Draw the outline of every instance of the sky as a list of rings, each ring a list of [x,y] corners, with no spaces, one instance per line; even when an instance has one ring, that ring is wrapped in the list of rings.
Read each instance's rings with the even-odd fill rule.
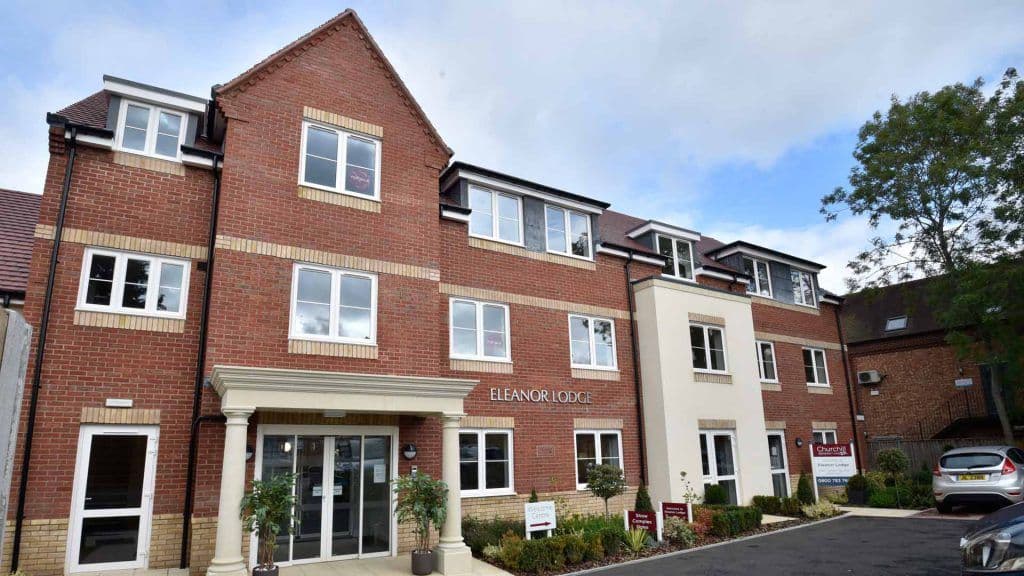
[[[687,227],[725,241],[742,239],[823,263],[821,282],[826,289],[843,291],[847,260],[864,248],[873,233],[864,219],[845,215],[830,223],[819,213],[821,197],[846,182],[859,127],[891,99],[981,77],[994,83],[1008,66],[1024,69],[1024,2],[858,1],[833,2],[555,1],[482,2],[478,0],[307,2],[256,1],[7,1],[0,33],[0,187],[41,193],[47,159],[45,115],[101,89],[103,73],[201,96],[347,7],[354,8],[455,154],[454,158],[612,203],[614,209]]]

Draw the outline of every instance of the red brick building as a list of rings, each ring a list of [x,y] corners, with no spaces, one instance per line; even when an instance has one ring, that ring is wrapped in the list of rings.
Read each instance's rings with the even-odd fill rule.
[[[531,489],[585,513],[603,506],[585,490],[588,466],[602,462],[619,466],[633,489],[646,480],[647,463],[640,387],[632,286],[664,279],[728,297],[747,314],[730,320],[729,333],[775,344],[764,351],[716,348],[716,315],[702,316],[706,372],[752,394],[758,407],[738,419],[714,418],[715,430],[680,439],[685,450],[703,457],[705,482],[730,482],[727,471],[707,467],[731,441],[740,457],[731,476],[772,470],[783,493],[786,474],[807,470],[799,448],[786,459],[786,443],[852,438],[833,307],[840,302],[819,289],[815,278],[820,266],[752,245],[718,243],[697,234],[611,212],[605,202],[471,165],[449,162],[452,154],[355,14],[347,10],[202,98],[105,76],[103,90],[49,116],[51,154],[34,245],[25,312],[45,353],[30,370],[12,498],[2,569],[16,566],[34,575],[136,568],[189,568],[195,573],[242,575],[254,559],[254,541],[242,531],[236,506],[249,479],[297,472],[299,532],[280,538],[279,563],[390,555],[410,548],[409,534],[394,523],[389,480],[412,470],[444,479],[454,493],[437,548],[442,573],[466,574],[470,555],[461,537],[461,516],[519,515]],[[746,256],[768,260],[774,287],[758,297],[757,271],[745,272]],[[773,435],[765,442],[760,393]],[[612,504],[621,508],[631,503],[632,491]],[[746,501],[758,491],[736,493]]]

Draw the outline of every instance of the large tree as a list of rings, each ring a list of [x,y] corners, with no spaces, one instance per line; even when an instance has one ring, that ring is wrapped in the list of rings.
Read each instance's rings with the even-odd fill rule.
[[[1024,211],[1021,203],[1024,148],[1024,84],[1010,68],[993,94],[986,95],[983,81],[947,86],[934,93],[921,92],[903,101],[894,96],[886,113],[878,112],[860,129],[848,188],[840,187],[822,199],[822,213],[831,221],[843,212],[866,217],[874,233],[868,247],[847,264],[853,275],[848,281],[850,289],[875,288],[921,276],[942,276],[930,285],[930,298],[961,357],[990,366],[992,393],[1006,440],[1012,441],[1012,428],[1004,401],[1003,376],[1019,381],[1022,354],[1019,303]]]

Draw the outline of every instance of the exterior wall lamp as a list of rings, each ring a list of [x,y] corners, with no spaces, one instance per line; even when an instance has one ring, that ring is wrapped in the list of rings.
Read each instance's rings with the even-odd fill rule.
[[[404,445],[402,450],[403,456],[406,460],[412,460],[416,457],[417,453],[417,448],[415,444],[410,443]]]
[[[803,444],[804,446],[804,442],[801,437],[797,437],[795,440],[795,444],[797,448],[802,448]]]

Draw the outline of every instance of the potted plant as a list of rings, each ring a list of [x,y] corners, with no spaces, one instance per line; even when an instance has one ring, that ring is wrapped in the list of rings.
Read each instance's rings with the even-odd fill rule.
[[[414,575],[421,576],[430,574],[434,567],[434,553],[430,546],[432,527],[441,527],[446,519],[447,510],[448,488],[445,482],[433,479],[427,474],[420,472],[415,474],[398,476],[393,482],[393,490],[398,500],[396,507],[396,516],[399,523],[412,522],[416,546],[412,553],[411,569]]]
[[[868,482],[865,476],[859,474],[850,477],[847,484],[847,494],[848,504],[853,505],[864,505],[867,501]]]
[[[255,532],[258,538],[257,565],[252,569],[253,576],[278,576],[279,568],[274,563],[274,553],[277,547],[277,538],[280,533],[291,534],[294,529],[293,511],[295,503],[294,487],[296,475],[288,473],[276,475],[266,480],[252,480],[251,491],[245,494],[241,503],[241,516],[246,532]]]

